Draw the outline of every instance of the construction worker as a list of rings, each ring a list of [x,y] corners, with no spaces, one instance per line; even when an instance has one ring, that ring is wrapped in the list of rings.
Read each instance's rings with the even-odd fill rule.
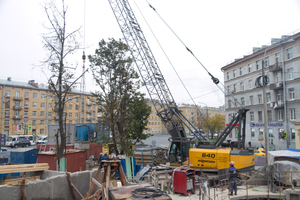
[[[230,188],[229,186],[230,195],[233,195],[233,190],[235,191],[235,195],[237,195],[237,181],[238,175],[237,170],[234,166],[235,164],[232,160],[230,163],[229,174],[229,178]]]
[[[109,155],[107,153],[106,151],[103,157],[103,160],[108,160],[109,159]]]
[[[110,157],[112,159],[116,158],[116,156],[114,152],[114,150],[112,150]]]
[[[100,163],[103,159],[103,156],[101,152],[100,155],[98,163],[99,165]]]

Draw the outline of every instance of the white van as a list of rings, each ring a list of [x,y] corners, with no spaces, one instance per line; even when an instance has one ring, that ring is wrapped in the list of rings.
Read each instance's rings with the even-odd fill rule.
[[[20,136],[9,136],[5,144],[7,146],[14,146],[15,143],[19,140]]]
[[[48,141],[48,136],[44,136],[46,135],[42,136],[39,136],[39,138],[37,142],[37,144],[46,144]]]

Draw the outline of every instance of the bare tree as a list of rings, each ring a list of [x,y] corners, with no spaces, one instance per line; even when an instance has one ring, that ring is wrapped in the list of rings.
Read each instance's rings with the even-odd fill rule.
[[[67,66],[67,58],[77,50],[79,46],[77,39],[80,33],[79,31],[81,27],[74,31],[68,32],[66,24],[66,16],[68,8],[63,1],[61,1],[62,5],[60,10],[59,8],[53,0],[49,3],[45,4],[44,9],[48,19],[50,26],[45,28],[49,31],[45,34],[43,34],[44,47],[48,53],[47,60],[43,61],[43,65],[46,65],[52,73],[51,77],[48,80],[49,90],[53,92],[55,96],[55,105],[56,117],[58,117],[59,127],[57,138],[60,137],[60,146],[59,144],[59,140],[57,140],[57,148],[58,166],[58,170],[60,170],[60,161],[63,156],[63,153],[66,147],[66,132],[64,124],[65,118],[64,108],[68,100],[67,96],[76,82],[82,75],[76,79],[74,76],[74,71],[76,67],[70,68],[72,67]]]

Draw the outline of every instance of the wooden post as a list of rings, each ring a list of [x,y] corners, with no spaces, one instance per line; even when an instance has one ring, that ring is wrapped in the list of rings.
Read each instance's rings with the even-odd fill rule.
[[[26,185],[25,180],[25,176],[22,181],[21,187],[22,189],[22,200],[27,200],[27,196],[25,188],[25,183]]]
[[[106,199],[108,200],[109,199],[108,196],[108,192],[110,177],[111,167],[111,163],[110,162],[106,163],[108,164],[107,168],[106,179],[106,189],[105,187],[106,195]]]
[[[95,179],[97,180],[99,175],[101,171],[102,165],[102,161],[101,161],[98,169],[96,174]],[[94,182],[93,182],[88,193],[87,192],[86,198],[88,198],[91,194],[92,191],[95,184]],[[102,178],[103,180],[103,177]]]
[[[84,197],[80,192],[73,184],[71,181],[70,175],[71,174],[67,173],[67,176],[69,184],[71,188],[73,198],[76,200],[74,191],[73,191],[74,189],[81,198],[82,199],[84,199]]]

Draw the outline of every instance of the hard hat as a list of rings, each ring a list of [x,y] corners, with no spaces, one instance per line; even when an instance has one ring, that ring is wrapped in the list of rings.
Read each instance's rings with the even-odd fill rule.
[[[101,153],[100,153],[101,155],[103,154]]]
[[[232,161],[231,160],[230,165],[235,165],[234,161]]]

